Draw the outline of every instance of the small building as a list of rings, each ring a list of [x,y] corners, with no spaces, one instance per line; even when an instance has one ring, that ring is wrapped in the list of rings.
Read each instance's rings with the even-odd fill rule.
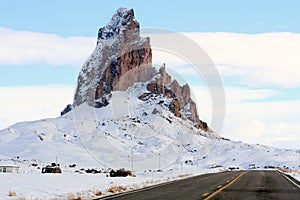
[[[0,166],[0,173],[19,173],[19,168],[21,167],[15,166]]]

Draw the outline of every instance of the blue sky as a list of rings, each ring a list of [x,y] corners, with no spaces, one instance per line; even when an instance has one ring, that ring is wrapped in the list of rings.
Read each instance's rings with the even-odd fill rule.
[[[120,7],[130,7],[134,8],[138,19],[143,27],[160,27],[182,32],[224,32],[245,33],[288,32],[299,33],[300,29],[298,17],[298,9],[300,5],[299,1],[261,1],[257,0],[251,1],[237,1],[232,0],[226,1],[206,1],[192,0],[184,1],[176,0],[171,2],[155,0],[147,1],[127,1],[117,0],[112,3],[104,1],[86,0],[88,1],[72,1],[68,0],[62,1],[57,0],[49,1],[27,0],[29,1],[12,1],[1,2],[0,13],[0,27],[5,27],[17,30],[22,30],[34,32],[50,33],[65,37],[72,36],[80,36],[95,37],[99,28],[107,23],[116,9]],[[1,74],[0,85],[23,85],[46,84],[59,84],[72,83],[75,81],[73,77],[78,73],[78,66],[63,65],[62,68],[53,68],[45,63],[39,63],[33,66],[30,62],[31,67],[20,65],[6,65],[0,63],[1,67]],[[38,74],[35,78],[24,76],[24,74]],[[40,75],[46,71],[48,75],[43,80]],[[73,75],[61,79],[61,73]]]
[[[182,1],[161,1],[156,0],[146,1],[95,1],[90,0],[82,1],[59,0],[45,1],[32,0],[22,1],[13,0],[1,2],[0,13],[0,87],[2,103],[0,110],[0,129],[18,121],[38,119],[46,117],[55,117],[67,103],[71,103],[77,75],[83,63],[88,57],[95,46],[96,38],[98,29],[107,23],[117,8],[122,7],[129,7],[134,8],[136,17],[142,27],[157,27],[181,32],[195,41],[205,50],[215,63],[221,75],[225,88],[227,104],[227,122],[224,128],[224,136],[252,143],[259,141],[263,143],[281,147],[299,148],[300,135],[296,131],[300,126],[296,120],[300,113],[300,93],[299,66],[300,40],[299,1],[260,1],[256,0],[248,1],[219,1],[215,0],[209,1],[190,0]],[[200,88],[194,92],[203,98],[198,102],[204,118],[210,118],[204,114],[209,111],[206,103],[210,100],[201,96],[200,91],[204,91]],[[168,62],[180,71],[183,64],[168,57]],[[51,102],[46,102],[49,95],[54,95],[57,100],[51,107]],[[18,101],[23,105],[17,108],[25,110],[12,112]],[[158,63],[166,58],[157,58]],[[191,82],[196,81],[191,78],[187,78]]]
[[[284,31],[295,32],[300,32],[298,14],[300,4],[298,0],[276,1],[267,0],[263,1],[258,0],[246,1],[230,0],[226,1],[216,0],[209,1],[193,0],[182,1],[178,0],[168,1],[153,0],[149,1],[132,1],[116,0],[112,2],[91,0],[79,1],[64,0],[42,1],[35,0],[19,1],[13,0],[9,1],[1,2],[1,20],[0,25],[18,30],[25,30],[39,32],[54,33],[63,36],[95,36],[98,27],[104,25],[109,19],[112,13],[119,7],[133,7],[142,26],[149,27],[163,27],[178,31],[191,32],[221,32],[258,33]]]

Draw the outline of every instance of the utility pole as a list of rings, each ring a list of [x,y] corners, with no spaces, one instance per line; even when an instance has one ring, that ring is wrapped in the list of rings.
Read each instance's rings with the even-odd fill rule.
[[[131,153],[131,158],[132,158],[131,163],[132,173],[133,171],[133,165],[134,159],[133,155],[134,157],[133,148],[132,146]]]
[[[161,171],[161,167],[160,158],[160,153],[158,154],[159,160],[158,159],[159,163],[158,161],[159,166],[159,171]]]

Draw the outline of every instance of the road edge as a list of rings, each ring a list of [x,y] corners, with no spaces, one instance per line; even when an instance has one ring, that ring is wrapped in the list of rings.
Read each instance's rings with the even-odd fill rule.
[[[216,174],[214,173],[206,173],[202,174],[199,174],[195,176],[191,176],[179,179],[176,179],[174,180],[161,183],[148,186],[142,188],[134,189],[129,191],[121,192],[123,193],[111,194],[106,196],[94,198],[93,200],[102,200],[111,199],[117,197],[123,196],[128,194],[132,194],[132,193],[144,191],[150,189],[156,188],[162,186],[174,183],[185,180],[199,176],[201,176],[209,174]],[[220,172],[215,172],[218,173],[224,173],[228,171],[222,171]]]
[[[300,189],[300,182],[296,179],[290,175],[282,172],[278,170],[275,171],[278,173],[279,173],[283,176],[293,184]]]

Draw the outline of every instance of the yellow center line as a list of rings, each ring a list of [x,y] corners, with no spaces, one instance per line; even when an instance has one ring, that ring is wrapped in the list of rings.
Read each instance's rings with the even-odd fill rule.
[[[231,182],[224,186],[220,188],[216,191],[211,194],[204,199],[205,200],[209,200],[222,191],[231,185],[236,181],[242,176],[248,172],[244,172],[242,173],[231,181]]]

